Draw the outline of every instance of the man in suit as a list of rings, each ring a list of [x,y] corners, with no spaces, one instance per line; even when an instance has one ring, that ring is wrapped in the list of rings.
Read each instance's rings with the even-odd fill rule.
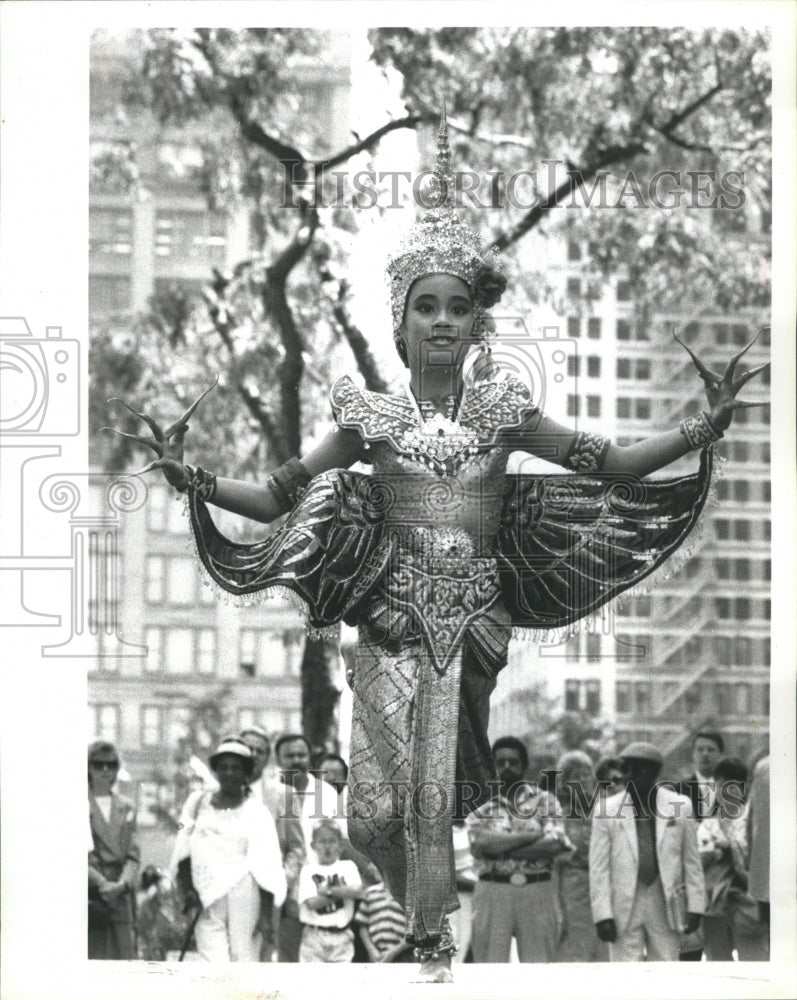
[[[620,756],[628,780],[627,789],[606,799],[602,807],[594,811],[589,856],[590,897],[593,917],[599,938],[609,943],[610,961],[678,961],[680,934],[696,931],[705,908],[704,877],[697,847],[696,824],[690,820],[691,808],[689,800],[656,781],[664,759],[656,747],[645,743],[631,743]]]
[[[691,759],[694,770],[690,776],[678,786],[678,791],[692,802],[692,818],[698,822],[714,815],[716,808],[715,770],[725,751],[724,737],[716,730],[703,730],[696,733],[693,738]],[[703,929],[698,932],[684,937],[681,942],[680,961],[701,961],[703,954]]]
[[[99,740],[88,747],[89,815],[92,843],[88,856],[88,959],[126,960],[135,959],[135,894],[139,863],[139,850],[134,840],[136,825],[135,809],[131,803],[112,791],[119,769],[119,757],[113,744]]]
[[[680,794],[688,797],[692,803],[693,818],[698,821],[714,815],[716,800],[716,794],[714,777],[715,769],[725,752],[724,739],[718,731],[706,730],[695,734],[692,746],[692,763],[694,770],[690,777],[681,783],[678,789]]]

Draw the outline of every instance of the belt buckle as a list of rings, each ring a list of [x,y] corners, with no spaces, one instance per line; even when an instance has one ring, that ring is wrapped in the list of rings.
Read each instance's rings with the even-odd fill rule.
[[[527,877],[525,873],[519,872],[515,872],[510,875],[509,881],[511,885],[519,886],[523,886],[527,884]]]

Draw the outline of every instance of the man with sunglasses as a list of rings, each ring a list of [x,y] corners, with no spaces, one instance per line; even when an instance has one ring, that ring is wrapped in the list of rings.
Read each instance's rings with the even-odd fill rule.
[[[664,756],[652,744],[633,742],[619,756],[627,783],[625,790],[610,796],[593,814],[589,856],[590,890],[592,911],[598,937],[609,944],[610,961],[678,961],[680,936],[697,931],[705,908],[705,884],[689,799],[674,792],[671,784],[658,782]]]
[[[112,791],[118,775],[119,757],[113,744],[98,740],[88,747],[89,816],[93,847],[88,856],[88,959],[124,960],[135,959],[135,915],[134,902],[139,863],[139,848],[135,842],[136,818],[133,804]]]

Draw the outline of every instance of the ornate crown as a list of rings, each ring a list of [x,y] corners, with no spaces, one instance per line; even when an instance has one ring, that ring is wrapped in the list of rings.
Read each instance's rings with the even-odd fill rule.
[[[476,277],[485,266],[480,238],[476,232],[457,217],[455,202],[455,185],[451,162],[445,108],[441,115],[438,137],[437,160],[432,179],[433,190],[426,203],[431,203],[429,211],[411,227],[394,254],[389,257],[386,269],[389,285],[394,334],[397,334],[403,319],[406,297],[413,282],[424,275],[434,273],[454,274],[472,287]],[[476,302],[476,333],[483,333],[485,319],[484,308]]]

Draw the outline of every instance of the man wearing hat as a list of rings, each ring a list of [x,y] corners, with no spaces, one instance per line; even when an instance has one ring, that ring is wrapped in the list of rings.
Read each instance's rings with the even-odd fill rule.
[[[591,907],[599,938],[609,943],[610,961],[678,961],[680,935],[696,931],[705,908],[705,888],[690,800],[657,780],[664,759],[658,749],[651,744],[636,742],[626,747],[620,755],[628,783],[623,791],[606,799],[604,807],[594,812],[589,857]]]
[[[119,757],[113,743],[96,741],[88,746],[89,815],[92,843],[88,858],[88,959],[115,960],[135,959],[134,897],[139,865],[139,849],[135,842],[136,816],[133,804],[112,791],[119,769]]]

